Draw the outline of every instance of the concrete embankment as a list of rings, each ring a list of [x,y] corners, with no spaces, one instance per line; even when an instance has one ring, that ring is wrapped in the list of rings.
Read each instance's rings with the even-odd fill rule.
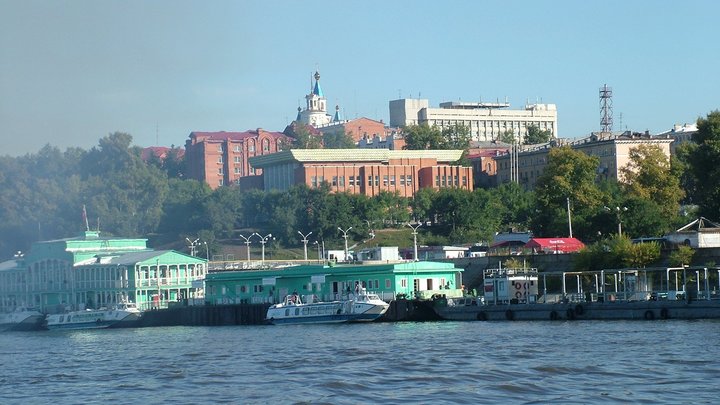
[[[136,323],[127,326],[140,327],[169,326],[211,326],[234,325],[256,325],[265,323],[265,317],[269,304],[234,304],[232,305],[192,306],[179,306],[165,309],[146,311]]]
[[[256,325],[265,324],[265,317],[269,304],[234,304],[230,305],[180,306],[157,310],[145,311],[140,320],[131,324],[126,324],[122,327],[188,326]],[[399,321],[418,321],[441,320],[432,308],[433,302],[413,300],[397,300],[391,301],[389,311],[379,320],[392,322]]]

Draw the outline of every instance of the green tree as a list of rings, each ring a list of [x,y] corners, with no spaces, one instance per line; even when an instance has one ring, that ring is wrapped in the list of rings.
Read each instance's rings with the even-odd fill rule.
[[[376,202],[375,206],[380,216],[380,220],[384,223],[391,226],[401,226],[410,219],[409,209],[409,203],[408,199],[399,196],[397,192],[382,191],[373,198]]]
[[[186,180],[171,178],[168,182],[168,193],[162,208],[163,214],[158,228],[158,232],[169,234],[176,239],[180,234],[191,235],[204,228],[210,228],[207,219],[205,201],[209,198],[212,191],[206,183],[190,179]]]
[[[414,219],[422,222],[429,221],[434,222],[434,217],[433,202],[437,193],[435,189],[429,187],[418,189],[410,203],[412,211],[412,215]]]
[[[698,146],[691,152],[689,161],[697,186],[694,200],[699,206],[699,215],[717,220],[720,210],[720,184],[717,180],[720,176],[720,141],[720,110],[715,110],[703,118],[699,118],[697,122],[698,131],[693,136],[693,140]]]
[[[614,234],[608,238],[603,239],[585,247],[577,255],[573,264],[576,270],[580,271],[619,268],[629,267],[633,260],[633,245],[630,239],[625,235]]]
[[[656,242],[647,242],[643,243],[639,243],[631,245],[629,255],[624,262],[627,267],[638,268],[643,268],[657,261],[660,257],[660,245]]]
[[[322,136],[320,135],[313,134],[310,127],[301,123],[293,122],[293,124],[287,127],[285,134],[294,139],[294,143],[288,147],[292,149],[318,149],[322,147]]]
[[[569,197],[571,205],[574,236],[584,238],[596,232],[592,227],[589,218],[598,213],[602,206],[602,194],[595,181],[596,172],[599,162],[598,157],[592,157],[565,146],[549,150],[547,168],[538,178],[535,189],[535,215],[532,221],[532,228],[535,235],[553,237],[568,234],[567,207]]]
[[[127,170],[140,166],[144,166],[144,162],[140,159],[140,148],[136,147],[132,147],[132,135],[120,132],[114,132],[105,137],[101,138],[97,147],[93,147],[90,151],[85,154],[81,163],[82,172],[85,176],[102,175],[109,173]]]
[[[698,145],[693,142],[682,142],[675,147],[675,152],[671,157],[671,169],[675,177],[679,179],[680,185],[684,192],[685,196],[683,203],[688,204],[692,204],[696,193],[697,185],[696,180],[692,171],[692,156]]]
[[[500,133],[497,138],[498,141],[508,144],[512,144],[516,142],[517,141],[515,135],[512,130],[507,130],[505,131]]]
[[[676,267],[680,267],[685,265],[689,265],[692,263],[692,259],[695,253],[695,251],[692,247],[684,245],[680,245],[677,249],[671,252],[668,259],[670,266]]]
[[[356,144],[351,135],[346,133],[343,128],[337,131],[324,132],[322,137],[322,141],[324,148],[329,149],[351,149],[356,147]]]
[[[444,149],[445,144],[441,130],[435,126],[431,127],[424,123],[419,125],[410,125],[402,128],[405,141],[405,149],[410,150],[423,150]]]
[[[661,214],[670,219],[678,217],[680,202],[684,196],[679,180],[672,172],[669,159],[657,145],[641,145],[629,150],[629,163],[620,169],[620,174],[625,188],[629,195],[654,202],[659,208]]]
[[[466,150],[469,148],[471,139],[470,128],[462,124],[454,124],[441,130],[442,140],[438,149],[462,150]]]
[[[501,215],[501,222],[500,227],[503,229],[529,229],[530,225],[530,220],[534,213],[534,195],[532,191],[526,191],[518,183],[505,183],[494,189],[494,195],[499,199],[500,203],[498,208]]]
[[[540,144],[549,142],[552,137],[552,130],[541,130],[535,126],[529,126],[527,129],[527,134],[524,140],[524,145],[529,145]]]

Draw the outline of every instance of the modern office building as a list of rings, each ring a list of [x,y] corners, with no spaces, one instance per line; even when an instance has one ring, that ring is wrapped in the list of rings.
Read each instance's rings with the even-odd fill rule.
[[[527,104],[523,110],[510,110],[510,103],[462,102],[445,102],[440,104],[438,108],[430,107],[428,99],[399,99],[389,101],[390,127],[398,127],[425,124],[443,129],[456,125],[463,125],[469,128],[472,139],[476,141],[488,141],[497,140],[502,133],[512,132],[522,142],[528,132],[528,128],[533,126],[543,131],[550,130],[553,138],[557,137],[557,109],[555,104]]]
[[[250,158],[250,164],[257,169],[263,169],[263,188],[267,191],[273,190],[284,191],[297,184],[305,184],[309,187],[319,187],[323,182],[327,182],[333,191],[374,196],[382,191],[395,192],[404,197],[411,197],[421,188],[429,187],[437,189],[454,187],[469,190],[473,190],[472,168],[453,165],[462,155],[462,150],[396,150],[374,149],[293,149],[269,155]]]
[[[113,238],[101,237],[97,231],[86,231],[81,237],[35,242],[27,254],[19,254],[13,259],[0,263],[0,312],[9,311],[22,307],[35,308],[47,313],[61,312],[68,308],[76,309],[108,307],[121,302],[135,302],[140,309],[166,307],[168,303],[188,299],[204,300],[204,288],[202,281],[206,276],[207,260],[170,250],[153,250],[147,247],[146,239]]]

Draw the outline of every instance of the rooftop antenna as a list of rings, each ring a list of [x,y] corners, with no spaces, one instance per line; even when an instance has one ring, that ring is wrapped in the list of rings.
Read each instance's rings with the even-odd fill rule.
[[[622,132],[623,129],[623,123],[622,125],[623,113],[621,112],[619,112],[619,118],[618,116],[619,122],[619,127]]]
[[[599,91],[600,102],[601,116],[601,122],[602,132],[612,132],[613,125],[613,121],[612,100],[612,89],[605,84]]]

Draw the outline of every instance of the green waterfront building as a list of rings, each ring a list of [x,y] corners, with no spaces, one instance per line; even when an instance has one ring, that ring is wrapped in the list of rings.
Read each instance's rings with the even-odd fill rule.
[[[76,309],[109,307],[119,302],[135,302],[140,309],[167,307],[169,303],[187,299],[204,302],[203,280],[207,270],[207,260],[169,250],[154,250],[147,247],[147,239],[134,239],[101,237],[98,231],[86,231],[83,236],[49,241],[35,242],[27,254],[17,255],[14,259],[0,263],[0,311],[10,311],[20,307],[35,308],[48,313],[60,312],[68,308]]]
[[[304,296],[312,295],[323,301],[338,300],[355,291],[357,285],[378,294],[383,300],[390,301],[401,295],[411,298],[430,299],[435,293],[451,297],[462,296],[462,268],[456,268],[453,263],[426,262],[425,261],[378,264],[369,264],[305,265],[269,270],[249,270],[220,272],[208,274],[206,278],[206,303],[212,304],[257,303],[280,303],[287,294],[297,293]]]

